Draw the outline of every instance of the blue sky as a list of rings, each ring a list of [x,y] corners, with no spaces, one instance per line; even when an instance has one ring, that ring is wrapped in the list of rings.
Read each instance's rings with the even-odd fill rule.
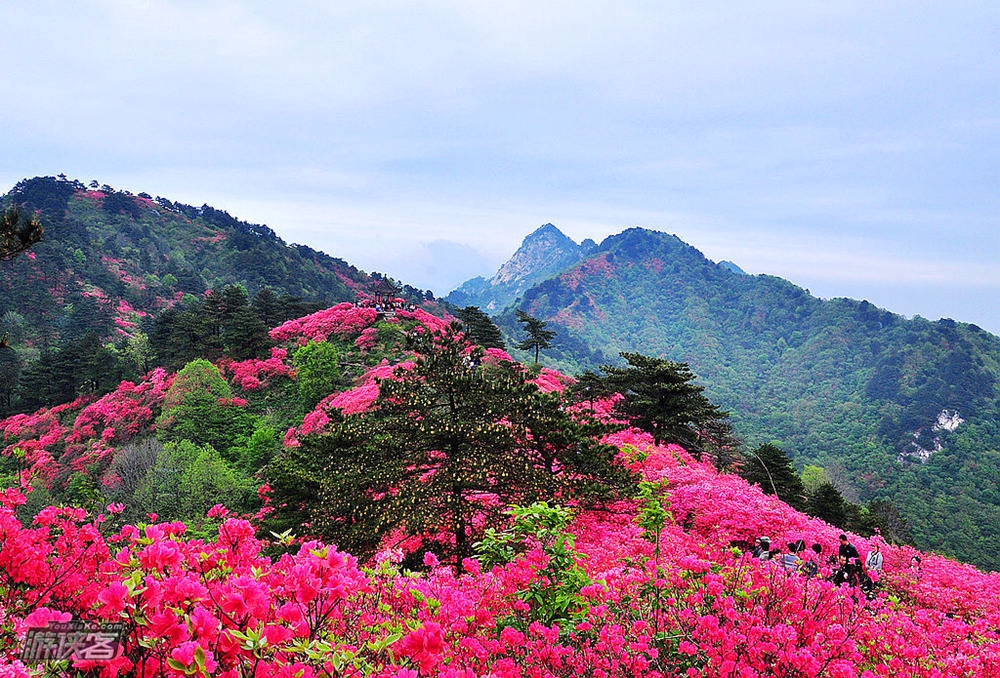
[[[103,0],[70,3],[38,0],[5,6],[0,75],[5,104],[0,107],[0,186],[6,189],[23,177],[60,173],[199,205],[206,202],[249,221],[267,223],[289,242],[301,242],[442,294],[474,274],[490,274],[537,226],[551,221],[574,239],[601,238],[634,225],[675,233],[714,260],[731,259],[749,272],[781,275],[823,297],[852,296],[909,316],[952,317],[1000,333],[1000,59],[995,45],[1000,24],[997,2],[591,2],[259,2]]]

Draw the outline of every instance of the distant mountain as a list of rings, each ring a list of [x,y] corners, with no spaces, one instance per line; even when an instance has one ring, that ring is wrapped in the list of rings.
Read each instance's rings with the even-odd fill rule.
[[[198,208],[142,193],[135,195],[106,186],[92,188],[65,178],[41,177],[21,181],[3,199],[4,203],[16,202],[39,215],[45,230],[44,238],[29,254],[5,263],[0,271],[0,335],[8,332],[11,342],[28,351],[75,340],[92,330],[106,340],[121,338],[137,325],[147,328],[154,314],[183,302],[186,294],[201,298],[207,290],[231,284],[242,284],[251,296],[267,286],[275,293],[303,300],[318,308],[355,298],[368,284],[370,277],[347,262],[302,245],[288,245],[267,226],[244,222],[206,204]]]
[[[526,237],[517,251],[498,271],[490,280],[480,277],[469,280],[448,296],[445,300],[460,307],[471,305],[479,307],[490,314],[501,311],[533,285],[546,279],[579,262],[596,248],[596,243],[588,238],[579,244],[563,234],[558,228],[550,223],[542,226]]]
[[[558,332],[554,347],[544,355],[551,364],[577,372],[616,359],[618,351],[636,351],[689,363],[715,402],[730,410],[738,431],[753,445],[773,440],[794,456],[798,465],[821,465],[845,492],[866,499],[888,498],[897,503],[910,521],[919,543],[1000,570],[1000,397],[1000,339],[972,325],[946,319],[934,322],[919,317],[909,320],[864,301],[846,299],[820,300],[787,280],[765,275],[748,275],[730,265],[714,263],[675,236],[642,229],[630,229],[606,239],[585,258],[523,291],[516,306],[546,321]],[[520,337],[512,306],[496,316],[507,336]],[[520,268],[522,280],[532,279],[540,273]]]

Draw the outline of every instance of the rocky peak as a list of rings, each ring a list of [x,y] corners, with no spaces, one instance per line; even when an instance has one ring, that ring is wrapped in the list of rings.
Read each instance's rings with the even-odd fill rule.
[[[554,273],[581,259],[583,255],[581,247],[552,224],[548,223],[539,228],[525,238],[520,247],[510,259],[502,265],[494,277],[490,280],[491,285],[508,285],[550,270]]]
[[[520,247],[509,260],[502,265],[494,276],[488,280],[478,278],[466,282],[457,290],[448,296],[448,301],[460,305],[475,305],[489,312],[498,312],[506,307],[532,286],[559,273],[572,266],[597,249],[597,244],[590,238],[579,245],[552,224],[548,222],[524,238]]]

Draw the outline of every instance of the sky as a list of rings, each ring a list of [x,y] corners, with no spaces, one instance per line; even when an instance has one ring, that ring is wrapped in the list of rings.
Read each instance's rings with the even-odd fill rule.
[[[492,274],[529,232],[550,221],[576,240],[604,238],[634,225],[676,234],[714,260],[731,260],[748,272],[779,275],[822,297],[859,297],[898,313],[971,322],[1000,335],[1000,14],[996,0],[948,3],[872,1],[624,2],[488,0],[235,2],[216,0],[37,0],[3,4],[4,38],[0,42],[0,193],[25,177],[60,174],[195,205],[207,203],[249,222],[266,223],[288,242],[302,243],[443,295],[471,276]]]

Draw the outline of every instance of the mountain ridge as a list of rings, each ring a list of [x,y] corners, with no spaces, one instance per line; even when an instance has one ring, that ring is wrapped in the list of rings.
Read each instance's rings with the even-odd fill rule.
[[[526,236],[513,256],[502,265],[494,276],[488,280],[482,277],[473,278],[448,295],[445,300],[458,306],[475,305],[490,311],[500,311],[532,285],[583,259],[598,246],[593,240],[587,239],[578,244],[552,224],[548,222]]]
[[[211,206],[194,207],[158,197],[84,184],[61,176],[24,179],[1,199],[5,203],[16,202],[41,216],[46,235],[30,254],[5,263],[5,274],[0,280],[0,318],[0,333],[6,331],[40,348],[77,335],[73,327],[95,328],[104,339],[121,337],[127,324],[143,325],[150,315],[229,284],[242,284],[251,296],[263,288],[322,306],[355,299],[370,284],[371,276],[341,259],[299,244],[287,244],[268,226],[245,222]],[[430,298],[429,294],[408,286],[403,290],[412,297]]]
[[[1000,523],[1000,495],[993,488],[1000,480],[1000,435],[995,424],[1000,406],[1000,339],[972,324],[949,320],[908,319],[864,301],[841,298],[824,300],[777,276],[747,274],[713,262],[675,236],[636,227],[608,237],[588,257],[522,291],[515,306],[547,322],[557,333],[553,348],[543,354],[547,364],[572,373],[614,362],[619,351],[633,351],[689,363],[712,400],[730,411],[738,432],[754,444],[774,441],[795,457],[798,465],[822,466],[847,495],[898,501],[923,548],[934,548],[1000,569]],[[521,336],[512,306],[494,315],[508,338]],[[946,412],[964,421],[950,431],[936,424]]]

